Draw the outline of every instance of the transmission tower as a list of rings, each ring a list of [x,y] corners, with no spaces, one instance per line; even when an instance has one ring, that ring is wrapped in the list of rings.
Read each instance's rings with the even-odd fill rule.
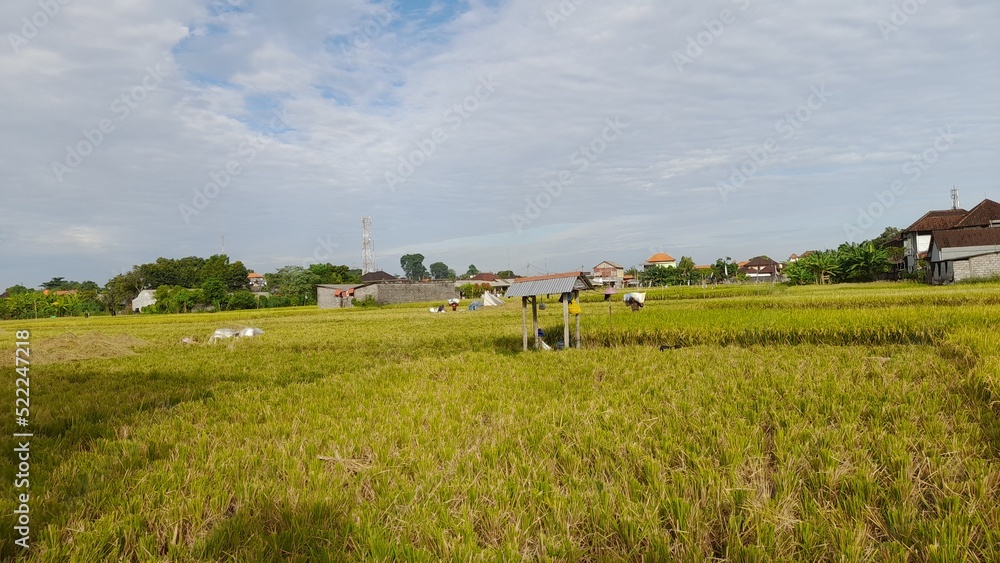
[[[362,260],[362,275],[376,271],[374,248],[371,231],[371,226],[372,220],[370,216],[362,216],[363,237]]]
[[[952,208],[954,210],[959,209],[959,188],[953,186],[951,190]]]

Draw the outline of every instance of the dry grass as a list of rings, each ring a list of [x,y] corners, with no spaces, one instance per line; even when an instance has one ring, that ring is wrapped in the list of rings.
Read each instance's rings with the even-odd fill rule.
[[[31,349],[33,362],[41,365],[101,358],[112,358],[122,356],[132,355],[137,348],[148,344],[144,340],[125,334],[110,335],[94,331],[78,335],[71,332],[66,332],[57,336],[46,338],[41,338],[35,341]]]

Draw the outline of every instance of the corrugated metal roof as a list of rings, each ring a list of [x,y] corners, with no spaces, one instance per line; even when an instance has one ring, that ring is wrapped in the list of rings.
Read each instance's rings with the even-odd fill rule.
[[[521,297],[537,295],[558,294],[566,293],[575,290],[591,290],[593,286],[587,277],[579,272],[541,276],[517,279],[507,290],[504,297]]]

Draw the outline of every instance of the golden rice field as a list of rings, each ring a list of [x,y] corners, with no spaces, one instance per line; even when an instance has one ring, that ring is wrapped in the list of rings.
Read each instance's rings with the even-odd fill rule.
[[[583,350],[521,353],[520,305],[430,315],[425,305],[361,310],[284,309],[231,313],[0,322],[3,391],[8,398],[0,489],[0,558],[35,561],[510,561],[704,561],[1000,561],[1000,287],[988,284],[946,288],[899,284],[823,287],[682,288],[650,293],[646,308],[634,314],[617,299],[608,305],[598,294],[583,299]],[[15,546],[14,355],[16,330],[31,331],[31,548]],[[215,345],[181,343],[186,336],[202,341],[220,327],[261,327],[260,337]],[[561,334],[561,309],[553,305],[540,314],[547,334]]]

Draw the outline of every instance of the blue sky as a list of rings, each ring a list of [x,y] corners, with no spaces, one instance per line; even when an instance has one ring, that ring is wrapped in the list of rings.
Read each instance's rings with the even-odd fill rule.
[[[876,235],[887,225],[905,227],[929,209],[948,207],[950,187],[959,186],[964,207],[1000,196],[992,167],[999,143],[1000,40],[991,28],[1000,18],[1000,5],[987,0],[838,2],[755,0],[597,2],[593,0],[421,1],[417,2],[180,0],[167,3],[69,3],[50,16],[35,1],[16,0],[0,5],[0,26],[7,40],[0,48],[0,289],[19,282],[34,287],[54,276],[103,283],[118,272],[159,257],[207,256],[222,250],[259,272],[317,261],[361,266],[360,216],[372,215],[378,266],[399,273],[399,255],[416,251],[462,272],[471,263],[483,270],[513,269],[520,273],[567,270],[611,260],[634,266],[656,251],[692,256],[698,263],[766,254],[776,258]]]

